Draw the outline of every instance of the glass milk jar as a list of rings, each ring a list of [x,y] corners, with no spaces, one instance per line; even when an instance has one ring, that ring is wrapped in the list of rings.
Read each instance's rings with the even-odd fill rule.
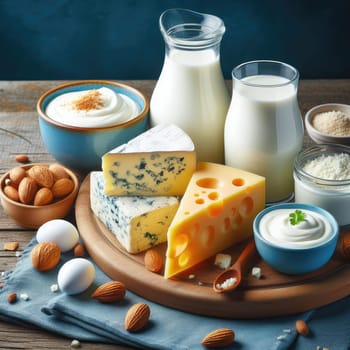
[[[163,123],[173,123],[183,129],[192,139],[196,148],[198,160],[224,163],[224,128],[225,120],[230,101],[230,97],[224,80],[220,64],[220,43],[225,30],[223,21],[216,16],[199,13],[184,9],[171,9],[164,12],[160,18],[160,29],[165,41],[165,57],[163,67],[150,101],[150,114],[151,126]]]
[[[270,61],[252,61],[240,65],[233,69],[232,73],[233,81],[232,97],[225,125],[225,161],[227,165],[243,169],[266,177],[266,198],[267,204],[292,200],[294,187],[293,174],[294,157],[302,149],[304,129],[297,99],[297,91],[299,74],[296,69],[282,62]]]

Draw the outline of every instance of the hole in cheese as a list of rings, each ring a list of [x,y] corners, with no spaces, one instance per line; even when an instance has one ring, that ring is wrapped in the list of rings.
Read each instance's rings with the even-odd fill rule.
[[[219,193],[217,192],[212,192],[208,194],[208,198],[211,200],[217,200],[219,197]]]
[[[252,198],[253,197],[244,197],[240,204],[239,211],[242,216],[249,216],[253,210],[254,206],[254,202]]]
[[[209,225],[201,232],[199,237],[201,242],[203,246],[207,247],[208,246],[214,241],[215,237],[215,227],[211,225]]]
[[[232,180],[232,184],[235,186],[239,186],[237,187],[243,186],[245,182],[244,179],[240,178],[236,178]]]
[[[178,265],[181,267],[187,266],[190,259],[190,255],[189,252],[185,252],[179,256],[178,261]]]
[[[202,198],[198,198],[200,199],[196,199],[195,202],[197,204],[204,204],[204,199]]]
[[[201,227],[199,223],[197,222],[191,227],[190,232],[190,236],[193,237],[199,234],[201,229]]]
[[[232,219],[232,229],[234,230],[238,229],[241,225],[243,221],[243,217],[237,212],[237,213]]]
[[[230,231],[231,229],[231,221],[229,217],[225,217],[223,224],[223,233],[226,233]]]
[[[196,181],[196,184],[200,187],[204,188],[215,189],[220,187],[220,181],[216,178],[201,178]]]
[[[181,255],[186,249],[188,245],[189,241],[189,237],[185,234],[180,234],[174,237],[173,238],[173,243],[174,243],[171,250],[168,252],[168,256],[171,257],[177,257]]]

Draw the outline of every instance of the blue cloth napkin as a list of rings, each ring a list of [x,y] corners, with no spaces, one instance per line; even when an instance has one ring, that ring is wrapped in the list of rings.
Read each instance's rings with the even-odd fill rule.
[[[273,350],[294,349],[311,350],[327,348],[331,350],[345,350],[350,348],[350,297],[319,309],[291,316],[259,320],[232,320],[200,316],[168,308],[145,299],[129,291],[121,302],[109,304],[103,304],[89,297],[96,287],[110,280],[97,266],[93,285],[86,292],[73,296],[69,296],[59,291],[53,293],[49,288],[57,282],[57,273],[60,266],[68,260],[74,258],[71,253],[63,253],[59,267],[46,272],[39,272],[32,267],[30,260],[30,251],[37,242],[34,238],[25,249],[15,269],[6,273],[3,278],[4,286],[0,291],[0,319],[24,325],[34,325],[70,338],[83,341],[122,344],[144,349],[204,350],[201,341],[206,334],[215,329],[225,327],[233,329],[235,333],[234,349],[247,350],[254,349]],[[124,330],[124,317],[131,304],[145,302],[150,306],[151,316],[148,325],[139,333],[130,333]],[[310,327],[310,335],[306,337],[296,335],[295,326],[296,319],[305,319]],[[29,296],[27,301],[20,298],[13,304],[7,303],[7,295],[15,291],[19,297],[23,292]]]

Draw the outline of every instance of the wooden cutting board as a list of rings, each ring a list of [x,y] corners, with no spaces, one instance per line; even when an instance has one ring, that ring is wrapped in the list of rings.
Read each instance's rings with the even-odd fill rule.
[[[249,270],[245,277],[241,286],[230,294],[220,294],[213,291],[212,283],[216,275],[223,270],[214,266],[214,258],[209,260],[175,280],[167,280],[160,274],[153,273],[145,269],[143,261],[143,253],[134,255],[127,253],[114,236],[95,216],[90,209],[90,175],[83,180],[77,199],[75,211],[77,224],[80,234],[89,253],[98,266],[112,279],[122,281],[129,290],[134,292],[145,298],[172,308],[203,315],[227,318],[260,318],[292,314],[319,307],[338,300],[350,294],[350,260],[346,260],[342,253],[342,237],[350,238],[350,232],[343,232],[336,251],[330,262],[322,268],[312,273],[295,276],[285,275],[274,270],[269,266],[257,255],[253,265],[261,267],[263,276],[259,279],[252,276]],[[224,252],[232,255],[233,262],[247,242],[244,242]],[[166,243],[157,247],[160,252],[165,255]]]

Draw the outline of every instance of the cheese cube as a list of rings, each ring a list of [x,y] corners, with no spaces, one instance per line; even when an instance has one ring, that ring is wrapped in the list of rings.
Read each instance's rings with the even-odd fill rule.
[[[165,242],[167,238],[167,230],[178,208],[179,202],[176,197],[154,196],[155,197],[132,196],[127,197],[109,196],[104,195],[104,180],[102,172],[96,172],[90,173],[90,204],[93,212],[102,222],[116,237],[122,246],[130,253],[138,253],[158,244]]]
[[[187,134],[175,125],[159,125],[150,129],[127,143],[112,150],[102,157],[102,168],[105,180],[105,194],[110,195],[123,195],[128,196],[132,195],[161,196],[183,195],[190,179],[196,167],[196,155],[193,142]]]
[[[221,251],[251,236],[253,232],[253,221],[255,217],[265,206],[265,178],[242,170],[219,164],[201,162],[192,177],[175,216],[168,230],[168,243],[165,267],[165,277],[170,278],[194,266]]]
[[[218,253],[215,257],[214,265],[217,266],[222,269],[227,269],[230,267],[232,258],[231,259],[231,255],[228,254]]]

